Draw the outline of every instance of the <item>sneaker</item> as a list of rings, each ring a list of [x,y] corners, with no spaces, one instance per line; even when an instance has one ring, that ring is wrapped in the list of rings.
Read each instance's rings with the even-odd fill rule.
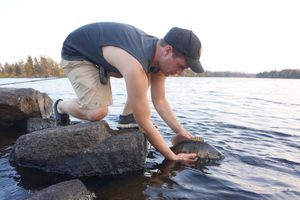
[[[62,99],[58,99],[54,104],[53,108],[54,112],[55,120],[55,125],[58,126],[65,126],[70,124],[70,119],[68,114],[62,114],[58,112],[57,107],[59,101],[62,101]]]
[[[139,127],[135,119],[134,118],[133,114],[128,114],[130,115],[121,115],[120,114],[118,123],[117,128],[120,129],[133,128],[137,128]]]

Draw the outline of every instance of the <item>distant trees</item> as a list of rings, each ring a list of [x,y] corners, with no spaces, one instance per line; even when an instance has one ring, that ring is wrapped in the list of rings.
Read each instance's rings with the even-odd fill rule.
[[[300,69],[286,69],[279,71],[274,70],[269,72],[263,72],[255,74],[244,73],[240,72],[220,71],[216,71],[214,72],[210,71],[206,71],[203,73],[199,74],[195,73],[189,69],[185,69],[182,75],[182,76],[187,77],[234,77],[257,78],[277,78],[296,79],[300,79]]]
[[[278,71],[274,70],[269,72],[263,72],[256,74],[256,77],[259,78],[279,78],[296,79],[300,79],[300,70],[296,69],[283,69],[285,70]]]
[[[189,68],[185,70],[184,70],[181,76],[186,77],[253,77],[251,78],[255,77],[255,74],[251,74],[239,72],[221,71],[211,72],[213,71],[205,71],[204,73],[200,73],[200,74],[194,72]]]
[[[247,73],[239,72],[221,71],[214,72],[208,71],[205,72],[206,77],[239,77],[250,78],[254,78],[255,76],[255,74],[251,74]]]
[[[45,56],[40,56],[39,59],[35,57],[28,56],[26,62],[22,61],[17,62],[12,64],[6,63],[3,66],[0,62],[0,78],[13,77],[27,77],[31,78],[44,77],[64,77],[64,72],[60,65],[50,58]],[[286,69],[279,71],[273,70],[275,71],[256,73],[258,74],[252,74],[239,72],[221,71],[211,72],[213,71],[206,71],[203,73],[198,74],[194,72],[190,69],[186,69],[181,76],[186,77],[232,77],[265,78],[281,78],[300,79],[300,69]]]
[[[43,77],[60,77],[64,76],[64,73],[62,68],[52,59],[45,56],[40,56],[38,60],[36,57],[32,58],[31,56],[28,56],[26,62],[22,61],[22,60],[13,64],[5,63],[4,66],[0,63],[0,76],[1,78],[12,77],[28,77],[32,78]]]
[[[27,59],[27,61],[24,66],[24,72],[27,78],[28,77],[33,77],[34,72],[33,61],[31,56],[28,56]]]

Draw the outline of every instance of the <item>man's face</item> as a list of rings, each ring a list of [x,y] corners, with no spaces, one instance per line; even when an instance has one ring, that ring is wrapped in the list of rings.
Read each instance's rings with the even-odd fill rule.
[[[184,69],[188,68],[188,65],[185,58],[182,56],[173,57],[173,52],[172,47],[170,48],[164,48],[163,53],[159,62],[160,70],[163,74],[167,76],[172,75],[180,75],[183,71]]]

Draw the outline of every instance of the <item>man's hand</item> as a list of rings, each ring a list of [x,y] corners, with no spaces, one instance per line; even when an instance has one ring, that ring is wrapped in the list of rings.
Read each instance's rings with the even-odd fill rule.
[[[193,136],[191,133],[186,130],[186,129],[183,128],[181,129],[177,132],[176,131],[176,135],[180,135],[182,137],[187,139],[191,139]]]
[[[173,146],[174,146],[179,143],[187,140],[199,141],[203,142],[204,140],[203,138],[198,136],[199,137],[195,137],[190,133],[184,129],[183,128],[181,132],[177,132],[177,134],[172,138],[172,142]]]
[[[197,157],[198,158],[196,154],[194,153],[187,154],[185,153],[180,153],[176,155],[176,160],[174,161],[178,161],[184,164],[191,164],[197,161]]]
[[[193,138],[193,135],[184,129],[181,129],[181,130],[176,133],[176,134],[172,139],[172,144],[175,145],[183,141]]]

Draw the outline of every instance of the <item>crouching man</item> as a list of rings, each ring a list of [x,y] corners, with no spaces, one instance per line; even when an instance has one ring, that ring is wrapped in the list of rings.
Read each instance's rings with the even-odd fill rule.
[[[200,63],[201,43],[197,36],[190,30],[175,27],[168,32],[163,39],[159,39],[144,32],[130,25],[110,22],[102,22],[85,25],[79,28],[69,34],[63,44],[62,53],[62,60],[61,64],[75,91],[77,98],[69,101],[57,100],[54,105],[54,109],[57,125],[66,125],[70,122],[69,115],[82,119],[92,121],[102,120],[108,113],[108,106],[112,104],[112,98],[109,76],[124,77],[127,91],[127,100],[122,115],[120,115],[119,124],[120,128],[135,126],[135,122],[145,131],[145,135],[149,142],[167,159],[187,162],[192,161],[196,158],[196,154],[175,154],[172,152],[151,120],[151,114],[147,99],[147,91],[151,82],[151,95],[154,106],[158,113],[171,129],[176,133],[175,138],[180,139],[189,139],[193,137],[189,132],[182,127],[173,113],[165,96],[165,79],[170,75],[181,74],[185,68],[191,68],[194,72],[201,73],[203,69]]]

